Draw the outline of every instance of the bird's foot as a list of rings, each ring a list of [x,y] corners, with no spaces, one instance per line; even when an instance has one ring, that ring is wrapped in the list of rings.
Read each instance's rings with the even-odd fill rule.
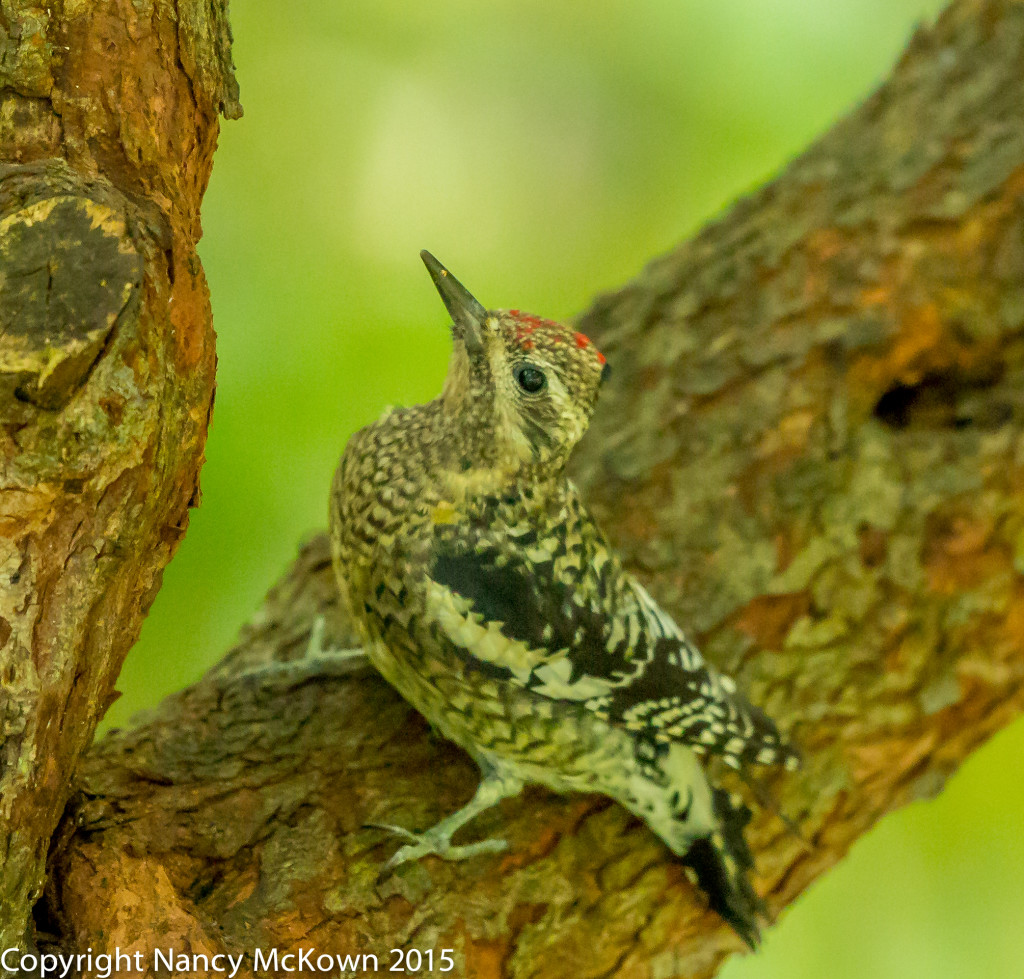
[[[264,685],[282,685],[296,687],[309,680],[324,677],[349,675],[353,669],[351,661],[367,656],[363,647],[345,648],[324,645],[326,621],[323,615],[318,615],[311,625],[309,637],[304,655],[296,659],[259,663],[233,673],[224,674],[229,681],[242,681]]]
[[[503,852],[507,847],[507,841],[496,838],[489,839],[470,844],[458,845],[451,844],[451,835],[436,827],[421,833],[416,833],[399,826],[388,824],[366,824],[372,828],[380,829],[401,837],[409,842],[403,846],[386,862],[381,872],[382,876],[392,871],[400,865],[432,855],[445,860],[458,861],[472,858],[477,856]]]
[[[326,620],[323,615],[317,615],[311,627],[304,660],[307,664],[322,663],[335,663],[366,655],[363,647],[346,648],[325,645],[324,639]]]

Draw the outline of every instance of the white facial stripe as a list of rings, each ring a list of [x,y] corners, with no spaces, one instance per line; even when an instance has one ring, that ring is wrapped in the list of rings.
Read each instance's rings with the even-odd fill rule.
[[[555,371],[551,368],[545,367],[545,371],[549,395],[556,405],[561,406],[566,404],[569,399],[569,395],[567,390],[558,377]]]
[[[491,372],[495,385],[499,390],[499,395],[496,400],[498,435],[504,438],[521,461],[528,462],[532,460],[532,447],[521,427],[521,420],[516,409],[509,362],[501,345],[496,342],[490,345],[489,358]],[[497,321],[492,318],[488,320],[488,328],[497,329]]]

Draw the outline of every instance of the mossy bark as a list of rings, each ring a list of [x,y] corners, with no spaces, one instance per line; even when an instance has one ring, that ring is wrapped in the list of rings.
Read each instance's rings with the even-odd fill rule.
[[[853,839],[894,806],[936,792],[964,756],[1024,707],[1024,2],[959,0],[932,29],[920,31],[886,84],[771,183],[614,295],[602,298],[579,321],[607,354],[615,372],[575,467],[585,492],[633,570],[804,749],[804,771],[771,779],[770,789],[812,845],[806,847],[762,812],[750,828],[760,889],[776,912],[843,856]],[[78,796],[52,856],[48,919],[70,948],[150,953],[156,948],[246,954],[240,975],[254,975],[254,949],[376,955],[384,972],[395,948],[454,949],[457,976],[710,976],[740,942],[702,903],[656,837],[618,806],[600,797],[557,798],[533,789],[480,818],[471,833],[507,837],[508,854],[454,865],[428,860],[377,884],[378,871],[395,844],[367,822],[423,828],[469,799],[478,778],[471,762],[424,723],[363,661],[342,662],[328,675],[270,663],[301,659],[314,619],[326,616],[329,640],[352,642],[336,601],[326,541],[309,542],[233,650],[201,683],[169,699],[137,728],[112,734],[90,751],[81,771]]]
[[[207,289],[196,253],[200,202],[209,177],[220,110],[231,116],[240,112],[230,68],[229,36],[222,3],[101,1],[40,3],[0,0],[0,949],[32,942],[26,924],[43,887],[47,854],[83,753],[115,693],[116,678],[194,506],[214,386],[214,341]]]

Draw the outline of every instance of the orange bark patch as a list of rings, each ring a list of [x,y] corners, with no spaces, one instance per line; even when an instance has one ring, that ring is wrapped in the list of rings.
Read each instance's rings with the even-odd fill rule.
[[[891,784],[894,765],[901,771],[912,771],[936,749],[937,733],[933,728],[918,734],[908,732],[904,737],[878,740],[851,746],[847,749],[850,771],[855,781],[865,790],[869,787],[872,780],[877,779],[883,784]],[[879,809],[888,808],[889,800],[879,799]]]
[[[762,458],[785,454],[787,459],[792,459],[803,453],[807,446],[817,413],[810,410],[802,409],[788,414],[781,419],[776,427],[765,431],[755,451],[757,457]]]
[[[1019,586],[1014,593],[1003,626],[1003,631],[1011,648],[1017,649],[1024,648],[1024,591]]]
[[[888,304],[892,296],[892,289],[887,285],[878,285],[862,290],[860,294],[860,300],[862,305],[866,307],[879,306]]]
[[[501,861],[499,873],[504,875],[547,856],[554,848],[563,834],[560,828],[553,826],[545,826],[540,831],[529,838],[523,846],[518,846],[515,850],[505,855]]]
[[[189,905],[174,888],[165,869],[157,860],[136,858],[122,852],[91,844],[76,854],[65,877],[71,887],[72,903],[71,909],[76,935],[82,936],[81,945],[91,944],[94,952],[112,952],[117,948],[129,955],[139,950],[150,961],[153,947],[176,947],[211,956],[224,951],[219,941],[208,933]],[[96,882],[102,880],[104,887],[97,889]],[[160,923],[154,933],[154,923]]]
[[[878,528],[865,526],[858,531],[859,551],[862,564],[867,568],[875,568],[882,564],[886,557],[888,541],[888,533]]]
[[[928,360],[942,341],[942,321],[935,302],[914,308],[904,317],[903,330],[890,355],[890,363],[901,376],[901,380],[916,381],[921,380],[921,373],[924,369],[923,361]]]
[[[623,538],[628,538],[643,541],[648,541],[654,539],[658,531],[659,525],[657,520],[647,508],[640,501],[636,501],[626,517],[620,521],[620,532]]]
[[[844,238],[834,228],[822,228],[812,232],[809,241],[809,248],[818,260],[825,261],[834,257],[843,249]]]
[[[1020,167],[1014,173],[1007,182],[1006,189],[1005,200],[1014,201],[1024,194],[1024,167]]]
[[[518,934],[525,926],[538,923],[547,911],[548,905],[535,903],[523,903],[515,906],[509,916],[508,929],[513,934]]]
[[[798,550],[798,548],[790,535],[780,532],[775,534],[773,543],[774,542],[776,553],[776,568],[779,573],[783,573],[790,565]]]
[[[762,649],[776,650],[781,649],[784,639],[797,619],[808,613],[810,606],[810,595],[805,591],[796,593],[762,596],[751,601],[740,611],[734,622],[735,628],[747,635]]]
[[[205,279],[197,258],[182,236],[177,236],[174,251],[174,276],[169,313],[169,317],[174,331],[175,347],[178,365],[183,369],[191,369],[208,356],[208,346],[212,336],[208,291]]]
[[[503,966],[508,950],[507,943],[499,940],[489,941],[475,941],[467,938],[464,948],[465,964],[465,974],[468,979],[500,979],[503,975]]]
[[[991,526],[987,521],[979,521],[964,514],[946,518],[938,518],[932,522],[931,534],[924,547],[923,562],[930,589],[941,594],[950,595],[975,587],[995,575],[1005,571],[1009,563],[1009,555],[1004,547],[990,542]]]
[[[937,307],[932,303],[911,310],[904,318],[902,331],[887,358],[887,366],[899,380],[905,383],[915,383],[920,380],[928,366],[936,366],[937,352],[943,338],[943,328]]]
[[[850,387],[853,392],[865,392],[872,401],[894,384],[915,385],[929,373],[948,369],[957,362],[956,347],[946,335],[938,307],[933,302],[907,310],[902,318],[900,332],[892,346],[882,354],[864,354],[856,360],[850,370]]]

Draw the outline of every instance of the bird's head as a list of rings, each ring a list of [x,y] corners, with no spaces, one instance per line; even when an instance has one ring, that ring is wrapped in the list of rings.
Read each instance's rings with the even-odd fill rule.
[[[452,319],[454,349],[441,399],[446,413],[463,429],[475,430],[476,436],[460,448],[464,454],[463,465],[494,465],[498,459],[515,459],[519,466],[553,474],[560,471],[589,424],[601,383],[609,371],[605,358],[586,336],[563,324],[521,312],[520,310],[486,310],[429,251],[420,254]]]

